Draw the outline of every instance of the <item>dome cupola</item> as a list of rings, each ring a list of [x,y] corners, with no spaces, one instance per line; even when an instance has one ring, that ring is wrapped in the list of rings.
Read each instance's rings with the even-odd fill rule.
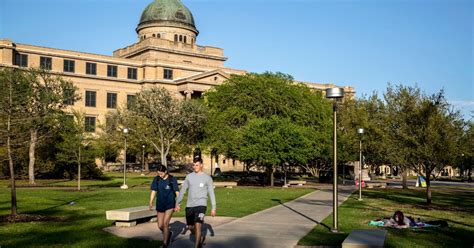
[[[199,32],[196,28],[193,16],[189,9],[179,0],[155,0],[147,6],[142,13],[139,24],[136,30],[140,39],[144,39],[154,37],[171,40],[177,42],[182,42],[191,44],[194,43],[195,39]]]

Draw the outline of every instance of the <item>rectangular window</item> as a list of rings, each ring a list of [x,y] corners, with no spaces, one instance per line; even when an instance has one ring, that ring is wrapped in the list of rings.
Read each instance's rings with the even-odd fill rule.
[[[137,78],[137,69],[135,68],[128,68],[128,74],[127,78],[130,79],[132,79],[136,80]]]
[[[109,65],[107,65],[107,76],[110,77],[117,77],[117,66]]]
[[[64,69],[63,71],[65,72],[69,72],[74,73],[75,71],[75,61],[71,60],[64,60]]]
[[[85,106],[90,107],[96,107],[96,92],[94,91],[86,91],[86,93]]]
[[[164,69],[164,79],[173,79],[173,70],[169,69]]]
[[[63,92],[64,96],[64,102],[62,102],[66,105],[74,105],[74,100],[75,90],[73,89],[68,89]]]
[[[42,57],[41,55],[40,60],[40,68],[47,70],[51,70],[52,68],[52,58],[50,57]]]
[[[96,71],[97,65],[96,63],[92,63],[86,62],[86,74],[92,75],[96,75],[97,73]]]
[[[116,108],[117,106],[117,93],[107,93],[107,108]]]
[[[136,100],[136,96],[134,95],[127,95],[127,108],[129,109],[135,104]]]
[[[24,54],[21,54],[15,51],[14,50],[13,63],[13,64],[22,67],[27,67],[28,65],[28,55]]]
[[[95,132],[96,121],[96,117],[94,117],[86,116],[85,119],[85,131],[88,132]]]

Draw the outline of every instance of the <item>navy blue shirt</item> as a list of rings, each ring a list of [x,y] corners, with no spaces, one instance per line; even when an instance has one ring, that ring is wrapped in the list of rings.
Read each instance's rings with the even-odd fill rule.
[[[155,191],[157,192],[156,201],[156,208],[158,212],[165,212],[166,210],[174,208],[175,204],[176,192],[180,192],[179,191],[178,183],[175,177],[168,175],[167,179],[163,179],[158,176],[155,177],[151,185],[151,190]]]

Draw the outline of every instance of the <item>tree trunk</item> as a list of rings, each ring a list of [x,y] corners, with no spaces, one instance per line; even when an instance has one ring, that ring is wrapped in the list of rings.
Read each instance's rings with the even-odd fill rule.
[[[402,170],[402,188],[404,189],[408,189],[407,178],[407,169],[405,168],[403,169]]]
[[[468,171],[468,182],[472,182],[472,174],[471,170],[473,169],[469,168]]]
[[[165,148],[163,144],[163,143],[162,141],[161,150],[161,154],[160,152],[161,158],[161,163],[165,166],[167,166],[166,156],[165,152]]]
[[[7,127],[7,151],[9,163],[10,176],[11,186],[11,215],[17,215],[17,208],[16,193],[15,176],[14,171],[12,154],[11,147],[11,106],[8,112]],[[10,84],[9,99],[9,105],[12,106],[12,87]]]
[[[11,152],[10,136],[8,134],[7,141],[7,150],[9,161],[10,176],[11,192],[11,214],[13,215],[17,215],[17,209],[16,192],[15,177],[14,173],[13,162]]]
[[[431,192],[430,177],[429,173],[427,177],[425,177],[426,183],[426,190],[427,196],[426,201],[427,199],[427,204],[430,205],[432,201],[431,194]]]
[[[81,189],[81,148],[79,145],[78,152],[78,162],[77,160],[78,164],[78,191],[82,190]]]
[[[35,162],[35,147],[36,149],[38,131],[35,129],[30,129],[30,137],[29,156],[29,167],[28,171],[29,179],[29,184],[31,185],[35,184],[35,176],[34,172]]]
[[[270,186],[273,187],[274,187],[274,170],[273,166],[271,166],[270,171]]]
[[[148,154],[146,154],[145,157],[145,162],[144,160],[145,166],[145,171],[149,171],[149,166],[147,156],[148,158]]]

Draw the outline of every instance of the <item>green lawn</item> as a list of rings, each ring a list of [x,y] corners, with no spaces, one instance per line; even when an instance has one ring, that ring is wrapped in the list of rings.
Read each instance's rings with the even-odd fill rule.
[[[115,209],[143,205],[147,205],[149,197],[149,189],[136,187],[128,190],[122,190],[118,188],[91,188],[85,191],[79,192],[71,190],[19,188],[17,192],[19,213],[26,214],[36,214],[60,217],[66,217],[66,222],[47,223],[43,222],[31,223],[0,224],[0,247],[61,247],[65,246],[72,247],[140,247],[160,245],[160,242],[137,240],[129,240],[117,237],[103,231],[104,227],[111,226],[113,222],[105,220],[105,211]],[[274,198],[285,202],[299,197],[313,191],[309,189],[252,188],[251,188],[238,188],[229,189],[221,188],[216,189],[216,195],[218,207],[217,213],[221,216],[241,217],[270,207],[279,204]],[[0,191],[0,215],[10,214],[10,189],[3,187]],[[182,216],[184,211],[182,211],[174,216]],[[74,200],[75,205],[68,205]]]
[[[450,227],[427,229],[389,229],[385,247],[474,247],[474,192],[460,192],[434,191],[433,196],[434,203],[428,208],[425,203],[425,191],[411,190],[385,189],[387,190],[364,190],[363,195],[363,201],[357,201],[358,192],[354,193],[339,209],[339,227],[342,233],[336,234],[330,233],[327,227],[332,227],[332,215],[328,216],[322,223],[327,226],[319,225],[315,228],[305,237],[299,241],[299,245],[340,245],[352,229],[377,229],[377,227],[368,227],[368,221],[383,217],[391,217],[396,210],[400,210],[408,216],[412,216],[426,221],[431,220],[447,220]]]
[[[106,176],[101,180],[93,180],[81,179],[81,187],[120,187],[123,183],[123,173],[115,172],[108,172],[103,174]],[[128,171],[126,180],[129,187],[148,187],[156,173],[150,173],[143,176],[139,173],[129,172]],[[35,179],[36,185],[33,187],[77,187],[77,180],[75,179],[71,180],[67,179]],[[20,187],[30,187],[28,179],[21,180],[16,180],[16,185]],[[9,186],[10,182],[9,180],[0,180],[0,188],[4,188]]]

